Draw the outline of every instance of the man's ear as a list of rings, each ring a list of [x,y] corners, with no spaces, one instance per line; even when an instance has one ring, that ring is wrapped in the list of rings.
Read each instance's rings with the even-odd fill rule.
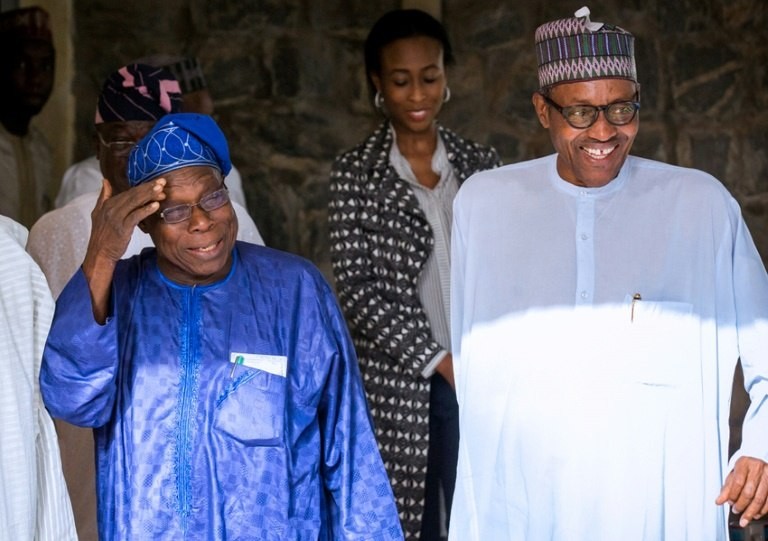
[[[540,123],[544,128],[548,129],[550,126],[549,116],[550,108],[547,103],[542,94],[538,92],[534,92],[532,96],[532,102],[538,119]]]

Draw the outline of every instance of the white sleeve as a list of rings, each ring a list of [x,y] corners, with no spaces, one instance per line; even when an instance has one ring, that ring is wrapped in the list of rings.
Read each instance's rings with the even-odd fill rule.
[[[43,349],[54,311],[54,303],[43,274],[24,250],[18,238],[0,232],[0,249],[4,255],[0,262],[0,377],[4,383],[4,391],[0,396],[0,472],[3,482],[0,488],[0,522],[4,528],[0,536],[9,539],[26,539],[40,541],[76,541],[73,515],[62,471],[57,438],[52,422],[43,405],[38,380]]]
[[[240,205],[245,209],[247,209],[246,201],[242,186],[242,179],[240,173],[233,164],[230,173],[226,176],[225,181],[226,186],[229,192],[230,199]]]
[[[100,192],[102,185],[102,175],[97,157],[93,156],[72,165],[64,173],[58,193],[55,200],[55,208],[60,208],[81,195],[92,192]]]
[[[237,202],[232,201],[232,204],[237,216],[238,222],[238,229],[237,240],[239,240],[263,246],[265,244],[255,224],[245,208]]]
[[[749,394],[751,403],[745,417],[742,430],[742,442],[740,448],[731,459],[731,465],[739,456],[749,456],[768,461],[768,276],[749,232],[743,220],[739,220],[733,253],[733,282],[735,301],[739,353],[744,373],[744,386]]]
[[[35,223],[30,232],[27,244],[27,251],[41,268],[47,280],[54,298],[58,298],[61,291],[83,262],[90,232],[90,216],[81,216],[78,211],[69,205],[45,214]]]

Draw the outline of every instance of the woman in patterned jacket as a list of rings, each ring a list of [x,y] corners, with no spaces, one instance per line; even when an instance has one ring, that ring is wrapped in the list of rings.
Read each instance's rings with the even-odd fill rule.
[[[400,516],[407,540],[436,541],[446,529],[454,487],[458,445],[458,409],[454,387],[448,316],[452,201],[461,183],[472,174],[501,164],[496,150],[464,139],[436,123],[442,105],[451,98],[444,67],[454,60],[445,29],[431,16],[419,10],[396,10],[381,17],[372,28],[365,43],[365,67],[375,106],[388,119],[365,142],[336,158],[331,174],[331,199],[329,205],[332,261],[339,299],[357,348],[379,444],[398,502]]]

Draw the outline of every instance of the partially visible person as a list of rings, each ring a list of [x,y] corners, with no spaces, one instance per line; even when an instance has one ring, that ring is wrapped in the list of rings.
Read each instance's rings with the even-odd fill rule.
[[[140,64],[133,64],[120,68],[106,79],[98,101],[95,122],[98,163],[101,169],[100,177],[107,179],[113,193],[118,194],[128,189],[127,162],[129,153],[137,141],[147,134],[160,117],[180,110],[181,96],[177,82],[170,73],[162,69]],[[49,212],[37,221],[30,232],[27,250],[42,268],[55,299],[84,261],[92,228],[92,213],[97,204],[99,192],[82,194],[63,207]],[[71,495],[80,541],[96,541],[97,535],[94,457],[92,431],[57,420],[64,470]],[[239,221],[238,238],[253,243],[264,244],[255,225],[243,207],[232,202]],[[152,237],[135,227],[123,257],[129,257],[152,245]]]
[[[30,228],[41,215],[52,207],[53,199],[50,147],[43,134],[29,123],[40,112],[51,95],[54,79],[55,55],[47,12],[37,6],[0,13],[0,111],[0,213]]]
[[[353,149],[337,157],[331,172],[329,214],[332,260],[338,295],[358,352],[380,447],[396,496],[407,539],[439,540],[446,530],[454,485],[458,443],[458,411],[454,392],[449,327],[450,226],[452,201],[461,183],[472,174],[501,164],[495,149],[464,139],[438,123],[439,112],[450,97],[445,67],[454,61],[446,31],[436,19],[421,10],[396,10],[383,15],[373,26],[365,42],[365,67],[374,105],[386,118],[375,133]]]
[[[187,57],[158,54],[138,59],[131,63],[147,65],[168,70],[178,82],[182,95],[181,111],[210,115],[214,114],[214,104],[198,59],[194,57]],[[98,156],[94,155],[70,166],[64,174],[54,205],[59,208],[81,195],[87,193],[98,193],[101,189],[102,174],[98,161]],[[242,186],[242,177],[234,166],[225,179],[232,200],[247,210],[246,200]]]
[[[703,172],[630,155],[639,128],[640,86],[636,70],[634,36],[620,27],[591,20],[588,8],[582,8],[571,17],[543,23],[534,34],[540,88],[532,96],[535,115],[548,133],[556,153],[472,176],[459,191],[454,208],[452,300],[451,307],[461,434],[458,479],[453,506],[452,541],[533,540],[604,541],[727,541],[727,508],[737,511],[742,526],[768,513],[768,277],[735,200],[718,180]],[[729,460],[729,412],[736,362],[741,356],[743,383],[751,398],[739,447]]]
[[[144,61],[148,64],[165,67],[180,81],[183,97],[183,111],[188,112],[195,112],[207,115],[214,115],[215,109],[214,101],[207,84],[199,59],[195,57],[187,57],[176,55],[160,54],[146,57]]]
[[[63,475],[54,425],[43,404],[38,381],[43,350],[54,310],[54,303],[42,272],[24,250],[27,236],[27,229],[7,217],[0,216],[0,252],[4,255],[0,260],[0,379],[3,383],[0,404],[0,537],[6,540],[53,541],[77,541],[71,507]]]
[[[53,415],[96,430],[100,540],[215,539],[327,541],[403,540],[394,499],[375,441],[354,349],[332,291],[315,266],[296,256],[236,240],[238,223],[223,180],[230,167],[227,141],[211,116],[184,113],[165,115],[131,152],[129,171],[130,189],[116,194],[106,182],[93,215],[94,225],[85,262],[60,296],[44,356],[41,383],[44,400]],[[156,247],[122,260],[134,226],[149,232]]]

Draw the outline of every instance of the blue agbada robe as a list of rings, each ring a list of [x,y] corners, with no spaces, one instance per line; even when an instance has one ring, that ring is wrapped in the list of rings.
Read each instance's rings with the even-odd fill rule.
[[[255,245],[236,243],[231,271],[223,281],[207,286],[181,286],[166,279],[158,269],[155,249],[118,263],[112,285],[112,313],[105,325],[95,323],[85,277],[80,270],[61,294],[44,355],[40,386],[49,412],[73,424],[95,428],[99,535],[102,540],[380,540],[402,540],[396,507],[373,433],[354,351],[333,293],[314,266],[297,257]]]

